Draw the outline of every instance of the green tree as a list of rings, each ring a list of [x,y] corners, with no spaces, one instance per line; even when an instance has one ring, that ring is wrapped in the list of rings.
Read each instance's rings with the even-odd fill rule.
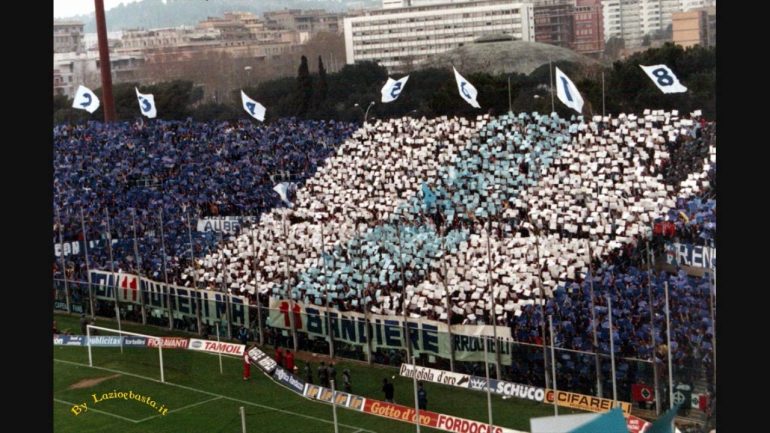
[[[312,80],[309,71],[307,58],[303,55],[301,58],[301,63],[298,70],[297,85],[297,115],[304,118],[307,114],[311,104],[312,92]]]
[[[316,101],[315,108],[321,107],[323,102],[326,100],[328,92],[327,74],[321,57],[319,54],[318,59],[318,69],[319,81]]]

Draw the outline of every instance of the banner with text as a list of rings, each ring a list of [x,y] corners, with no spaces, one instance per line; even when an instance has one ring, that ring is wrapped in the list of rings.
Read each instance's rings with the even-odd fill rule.
[[[56,258],[61,257],[62,253],[62,249],[65,257],[73,255],[84,255],[85,251],[85,241],[69,241],[60,243],[58,242],[54,243],[54,254]],[[107,245],[106,240],[100,239],[88,240],[88,249],[90,250],[102,248],[106,248]],[[116,239],[112,239],[112,247],[115,248],[120,241]]]
[[[297,302],[293,302],[293,315],[289,313],[289,301],[275,298],[270,299],[270,312],[267,325],[276,328],[290,330],[293,321],[297,331],[307,333],[312,337],[327,338],[330,327],[334,340],[364,347],[367,343],[366,315],[358,312],[342,312],[324,307]],[[414,354],[426,354],[449,359],[451,355],[449,327],[446,323],[422,318],[405,318],[401,316],[393,316],[370,314],[368,318],[369,325],[368,334],[372,340],[372,349],[406,349],[405,334],[407,334]],[[492,335],[494,332],[491,326],[481,325],[463,325],[452,328],[455,350],[455,359],[461,361],[483,361],[484,357],[483,339],[475,335]],[[501,338],[510,338],[510,328],[498,326],[497,331],[500,343],[501,363],[510,364],[513,347],[512,341],[505,341]],[[489,338],[487,350],[492,354],[496,351],[494,340]],[[471,335],[459,335],[464,332]]]
[[[248,351],[248,355],[252,363],[256,365],[268,374],[272,374],[277,367],[277,363],[273,359],[256,347],[254,347]]]
[[[423,367],[403,363],[400,370],[400,376],[411,378],[416,374],[418,380],[428,381],[453,386],[481,391],[486,391],[488,385],[486,378]],[[494,379],[490,379],[489,384],[490,392],[499,395],[519,398],[532,401],[543,402],[545,395],[545,390],[542,388],[499,380]]]
[[[194,350],[215,353],[219,353],[227,355],[239,356],[243,356],[245,349],[245,345],[207,340],[191,338],[188,347],[190,350]]]
[[[304,380],[300,379],[296,376],[279,366],[277,366],[273,373],[273,378],[279,382],[289,389],[301,395],[304,393],[305,388],[305,384]]]
[[[228,234],[238,234],[244,226],[257,221],[256,217],[250,216],[223,216],[219,217],[208,217],[197,220],[197,232],[212,232]]]
[[[666,263],[675,266],[688,266],[698,268],[706,268],[704,269],[716,268],[716,249],[708,246],[676,243],[665,243],[665,255]]]
[[[92,270],[91,277],[96,299],[111,302],[115,301],[115,289],[119,302],[139,305],[143,304],[150,308],[156,308],[168,311],[169,301],[174,319],[185,319],[196,320],[197,307],[200,302],[201,308],[201,319],[205,324],[213,325],[227,319],[227,304],[230,303],[231,324],[249,326],[249,316],[248,299],[245,297],[221,293],[216,291],[195,289],[158,282],[132,274]]]
[[[623,411],[625,417],[631,414],[631,404],[627,402],[618,401],[613,404],[613,400],[563,391],[556,391],[556,400],[557,405],[571,408],[593,412],[604,412],[608,411],[614,407],[620,407]],[[554,390],[547,389],[545,395],[545,403],[553,404],[554,400]]]

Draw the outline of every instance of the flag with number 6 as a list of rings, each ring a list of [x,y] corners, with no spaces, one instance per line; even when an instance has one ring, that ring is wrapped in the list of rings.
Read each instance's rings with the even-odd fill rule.
[[[476,99],[478,93],[475,87],[462,76],[461,76],[457,70],[453,66],[454,73],[456,80],[459,92],[461,97],[472,106],[476,108],[481,108],[479,104]]]
[[[578,90],[572,81],[557,67],[555,67],[555,75],[558,99],[569,107],[582,114],[582,108],[584,104],[584,101]]]
[[[681,84],[673,72],[665,65],[664,64],[649,66],[639,65],[663,93],[680,93],[687,92],[687,88]]]
[[[261,104],[247,96],[243,90],[241,92],[242,101],[242,105],[245,111],[250,115],[256,119],[260,121],[264,121],[265,114],[267,109]]]
[[[95,112],[100,106],[100,102],[98,98],[94,93],[94,92],[84,86],[80,85],[77,90],[74,98],[72,107],[78,109],[82,109],[87,111],[91,113]]]

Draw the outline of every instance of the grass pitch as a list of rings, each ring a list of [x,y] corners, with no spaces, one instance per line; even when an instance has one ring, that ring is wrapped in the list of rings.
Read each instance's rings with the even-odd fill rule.
[[[251,381],[242,381],[242,362],[240,358],[222,356],[224,374],[220,374],[218,357],[201,352],[167,349],[163,351],[165,383],[161,383],[157,349],[131,348],[93,348],[93,367],[89,367],[87,347],[54,347],[54,427],[57,432],[91,432],[118,431],[122,433],[155,432],[184,432],[188,433],[241,432],[240,406],[245,407],[247,432],[334,432],[332,409],[330,405],[310,401],[276,384],[253,366]],[[399,377],[397,368],[340,361],[335,363],[339,378],[345,368],[350,368],[354,394],[384,400],[381,390],[382,378],[395,375],[395,402],[409,406],[414,405],[411,379]],[[428,394],[428,410],[483,422],[487,421],[486,393],[467,390],[425,382],[424,386]],[[515,399],[505,399],[492,395],[494,425],[528,431],[530,417],[553,415],[553,406]],[[415,432],[414,425],[339,408],[337,414],[341,433],[388,432]],[[124,323],[123,330],[151,335],[187,335],[158,328]],[[77,317],[64,314],[55,314],[59,329],[78,333]],[[127,398],[110,398],[110,393],[135,393],[147,398],[145,402]],[[100,318],[98,326],[117,328],[116,323]],[[87,410],[75,415],[74,406],[85,403]],[[420,431],[433,432],[438,430],[422,427]],[[572,412],[560,407],[560,414]]]

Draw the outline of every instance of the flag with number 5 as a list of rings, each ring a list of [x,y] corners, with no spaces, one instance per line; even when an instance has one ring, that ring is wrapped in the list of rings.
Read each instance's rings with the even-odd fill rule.
[[[263,105],[247,96],[243,90],[241,91],[242,101],[242,105],[245,111],[250,115],[256,119],[260,121],[264,121],[266,109]]]
[[[639,65],[663,93],[680,93],[687,92],[687,88],[681,84],[673,72],[665,65],[661,64],[659,65],[647,66]]]

